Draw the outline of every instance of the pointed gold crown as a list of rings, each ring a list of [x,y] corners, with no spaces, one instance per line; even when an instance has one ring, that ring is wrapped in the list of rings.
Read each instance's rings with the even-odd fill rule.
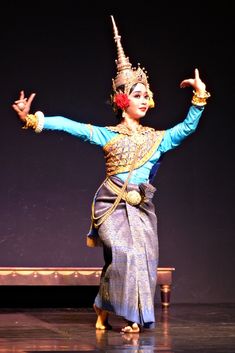
[[[118,33],[118,30],[114,20],[113,16],[111,16],[113,26],[114,34],[114,39],[116,43],[117,47],[117,60],[115,60],[117,68],[117,73],[116,78],[112,80],[113,84],[113,91],[116,92],[120,86],[124,85],[124,93],[129,94],[132,86],[137,83],[143,83],[146,87],[150,94],[153,95],[149,88],[148,77],[146,74],[145,68],[140,68],[139,63],[137,68],[132,67],[132,65],[129,61],[129,57],[126,57],[123,48],[121,44],[121,37]]]

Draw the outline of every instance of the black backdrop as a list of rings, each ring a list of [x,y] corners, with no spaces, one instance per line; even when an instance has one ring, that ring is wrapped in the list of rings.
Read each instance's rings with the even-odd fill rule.
[[[110,14],[114,15],[121,35],[124,49],[134,66],[139,62],[148,70],[152,90],[155,94],[156,106],[145,119],[145,124],[160,129],[168,128],[185,118],[192,95],[191,89],[179,89],[180,81],[193,75],[195,66],[199,68],[201,76],[212,94],[196,132],[178,148],[166,154],[154,183],[157,188],[155,203],[159,220],[160,266],[171,266],[175,268],[172,302],[233,302],[235,291],[233,282],[234,256],[234,222],[233,113],[234,85],[232,47],[233,20],[231,7],[224,2],[218,5],[202,2],[186,5],[180,2],[176,5],[166,2],[155,11],[147,3],[128,11],[123,3],[112,8],[87,6],[86,10],[79,8],[79,3],[71,1],[62,1],[54,6],[49,2],[21,4],[12,1],[1,11],[0,36],[1,49],[0,62],[0,116],[1,120],[0,159],[1,170],[0,201],[0,266],[103,266],[101,248],[91,249],[86,247],[85,236],[90,224],[90,208],[93,195],[105,176],[103,155],[100,149],[66,134],[46,131],[36,135],[33,131],[21,130],[21,124],[11,107],[12,102],[17,98],[20,90],[24,88],[26,95],[37,92],[31,111],[41,110],[47,115],[63,115],[79,121],[101,126],[115,124],[115,118],[107,101],[111,88],[111,78],[115,76],[116,47],[114,43]]]

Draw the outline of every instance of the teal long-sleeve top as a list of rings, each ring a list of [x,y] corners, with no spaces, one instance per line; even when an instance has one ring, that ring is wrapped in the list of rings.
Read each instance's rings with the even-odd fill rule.
[[[204,108],[204,106],[191,105],[185,119],[171,128],[167,129],[161,142],[148,161],[138,168],[133,171],[129,183],[138,184],[145,182],[149,182],[150,174],[156,164],[164,153],[180,145],[183,140],[194,132],[197,127]],[[82,140],[98,146],[103,147],[114,137],[118,134],[118,132],[114,132],[105,127],[97,126],[78,122],[66,117],[58,116],[44,116],[43,130],[57,130],[66,132],[77,137]],[[118,173],[117,175],[121,180],[125,181],[129,172]]]

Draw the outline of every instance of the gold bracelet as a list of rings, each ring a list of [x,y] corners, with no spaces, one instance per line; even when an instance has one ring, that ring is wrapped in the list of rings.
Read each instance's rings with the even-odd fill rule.
[[[23,129],[33,128],[34,129],[36,133],[40,133],[43,129],[44,123],[44,114],[40,111],[38,111],[34,114],[27,114],[25,122],[25,126],[23,126]]]
[[[25,129],[32,128],[35,130],[37,128],[38,122],[38,117],[34,114],[27,114],[25,122],[25,125],[21,128]]]
[[[202,94],[204,95],[199,95],[197,92],[193,91],[194,95],[191,102],[192,102],[192,104],[199,106],[203,106],[207,104],[207,99],[211,96],[209,92],[206,91]]]

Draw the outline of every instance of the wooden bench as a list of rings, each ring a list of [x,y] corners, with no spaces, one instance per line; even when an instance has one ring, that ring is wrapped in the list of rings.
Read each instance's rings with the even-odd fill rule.
[[[0,285],[3,286],[59,286],[98,286],[102,268],[100,267],[24,267],[0,267]],[[169,267],[159,267],[158,272],[157,285],[160,285],[161,303],[163,308],[168,308],[170,304],[170,299],[172,280],[172,274],[175,268]]]

